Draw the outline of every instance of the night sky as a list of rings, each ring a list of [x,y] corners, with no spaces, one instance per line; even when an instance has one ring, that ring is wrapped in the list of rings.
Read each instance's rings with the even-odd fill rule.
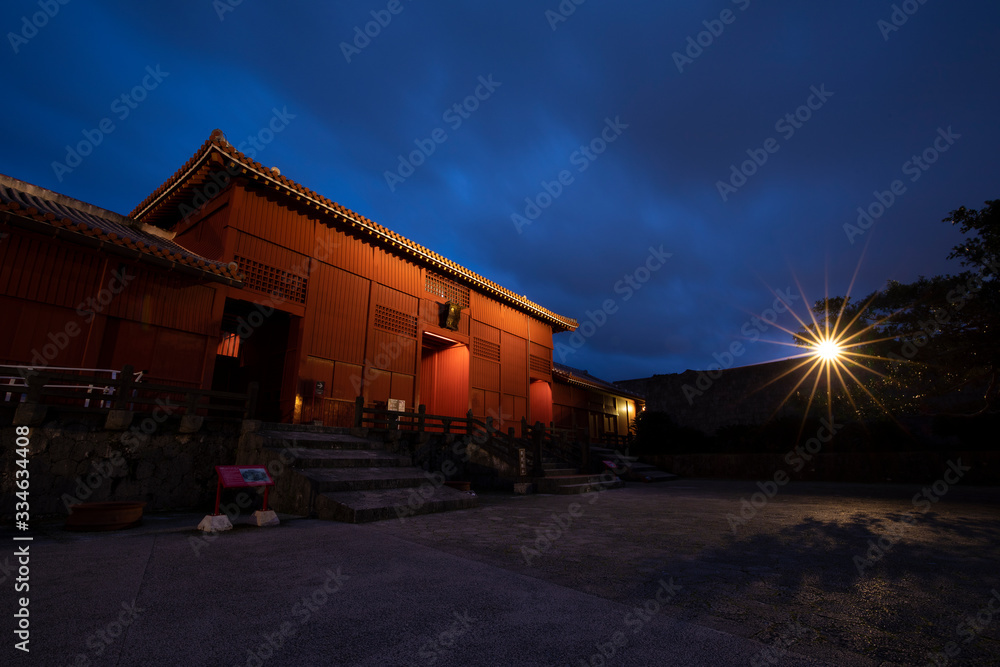
[[[717,360],[742,366],[787,355],[789,349],[762,339],[790,339],[776,328],[752,323],[789,287],[800,314],[825,292],[844,294],[860,261],[855,294],[865,294],[886,284],[960,269],[945,257],[961,236],[940,220],[958,206],[977,208],[1000,195],[997,175],[1000,8],[996,2],[723,0],[681,3],[565,1],[484,3],[387,1],[279,3],[231,0],[142,3],[6,0],[0,10],[2,81],[0,172],[125,214],[183,165],[216,127],[252,158],[558,313],[586,322],[575,339],[561,333],[555,359],[611,380],[707,368]],[[723,353],[736,340],[747,350],[730,363]],[[776,323],[796,329],[794,317],[782,312]],[[877,214],[857,228],[860,207]],[[90,153],[77,159],[66,146]]]

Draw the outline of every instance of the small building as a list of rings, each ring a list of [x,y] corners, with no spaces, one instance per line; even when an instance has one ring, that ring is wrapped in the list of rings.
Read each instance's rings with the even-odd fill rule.
[[[645,409],[644,397],[638,394],[596,377],[586,371],[555,362],[553,368],[553,423],[558,428],[578,430],[586,428],[592,442],[608,444],[624,444],[628,442],[637,414]]]
[[[349,426],[357,395],[367,403],[411,410],[422,403],[430,415],[492,417],[501,428],[520,430],[521,421],[561,422],[576,385],[568,385],[555,416],[552,360],[553,334],[575,330],[577,321],[553,312],[259,164],[235,149],[217,129],[192,158],[125,217],[8,177],[0,184],[0,281],[0,302],[10,324],[0,332],[0,364],[118,369],[129,363],[155,381],[183,386],[242,392],[253,382],[259,383],[258,412],[262,420]],[[627,432],[631,404],[619,421],[600,420],[600,432]]]

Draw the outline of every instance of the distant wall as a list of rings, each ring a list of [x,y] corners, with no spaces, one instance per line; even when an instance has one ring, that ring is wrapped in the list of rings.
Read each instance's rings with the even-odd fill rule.
[[[697,429],[711,435],[723,427],[733,425],[756,425],[765,423],[772,415],[779,417],[798,413],[786,403],[782,406],[784,399],[792,392],[801,376],[793,372],[782,378],[782,374],[795,368],[799,361],[791,360],[735,368],[713,372],[688,370],[678,374],[655,375],[649,378],[618,381],[617,385],[646,397],[646,410],[664,412],[679,426]]]
[[[961,461],[961,465],[972,468],[963,474],[962,484],[1000,485],[1000,451],[956,451],[947,453],[931,452],[871,452],[819,453],[809,461],[794,465],[787,463],[784,454],[758,453],[732,454],[697,454],[642,456],[641,460],[683,477],[771,480],[777,471],[784,471],[792,481],[826,481],[866,483],[930,483],[940,478],[948,468],[948,461]]]
[[[67,503],[134,500],[148,502],[146,510],[209,509],[214,503],[216,480],[214,466],[237,463],[234,459],[240,423],[205,421],[200,431],[189,434],[179,433],[179,419],[169,419],[157,425],[154,431],[144,438],[131,431],[108,431],[99,423],[75,420],[51,421],[30,429],[29,480],[30,515],[32,519],[50,516],[68,515]],[[15,505],[17,459],[15,426],[3,426],[0,430],[0,495],[2,499],[0,514],[5,521],[12,519]],[[143,417],[137,414],[133,424],[141,425]]]

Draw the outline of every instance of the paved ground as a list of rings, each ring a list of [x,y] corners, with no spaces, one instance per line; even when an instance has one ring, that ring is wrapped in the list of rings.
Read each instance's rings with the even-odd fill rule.
[[[683,480],[608,491],[588,497],[483,495],[478,509],[356,526],[298,519],[267,530],[244,526],[208,542],[192,529],[200,515],[152,515],[138,529],[104,534],[72,534],[51,525],[31,543],[30,584],[31,654],[13,650],[11,604],[4,605],[4,665],[649,665],[924,665],[953,641],[951,665],[1000,665],[1000,591],[1000,520],[1000,489],[938,485],[939,501],[912,501],[921,488],[901,485],[789,484],[774,496],[732,529],[742,501],[758,490],[753,482]],[[5,600],[11,599],[15,574],[3,569]],[[865,553],[881,538],[886,551]],[[10,533],[2,533],[0,543],[11,545]]]

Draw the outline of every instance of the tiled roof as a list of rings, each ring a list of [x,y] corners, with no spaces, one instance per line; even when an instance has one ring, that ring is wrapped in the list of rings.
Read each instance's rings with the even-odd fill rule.
[[[232,284],[240,283],[236,267],[202,257],[187,250],[170,239],[171,234],[137,221],[28,183],[0,174],[0,212],[6,212],[24,221],[62,231],[61,237],[74,242],[101,241],[115,246],[126,252],[132,251],[136,258],[170,263],[187,267],[204,277]]]
[[[578,369],[553,361],[553,373],[554,379],[559,379],[566,383],[597,390],[624,397],[636,399],[645,400],[643,396],[596,377],[585,370]]]
[[[373,221],[289,179],[253,160],[234,148],[226,139],[221,130],[216,129],[196,153],[164,183],[132,211],[131,217],[155,224],[175,224],[178,218],[177,211],[182,203],[190,202],[196,186],[209,181],[209,173],[214,169],[238,169],[241,176],[285,193],[298,203],[329,215],[354,229],[356,233],[368,233],[372,240],[392,252],[423,263],[499,300],[507,302],[541,320],[554,325],[556,331],[573,331],[577,325],[577,320],[559,315],[412,241]]]

